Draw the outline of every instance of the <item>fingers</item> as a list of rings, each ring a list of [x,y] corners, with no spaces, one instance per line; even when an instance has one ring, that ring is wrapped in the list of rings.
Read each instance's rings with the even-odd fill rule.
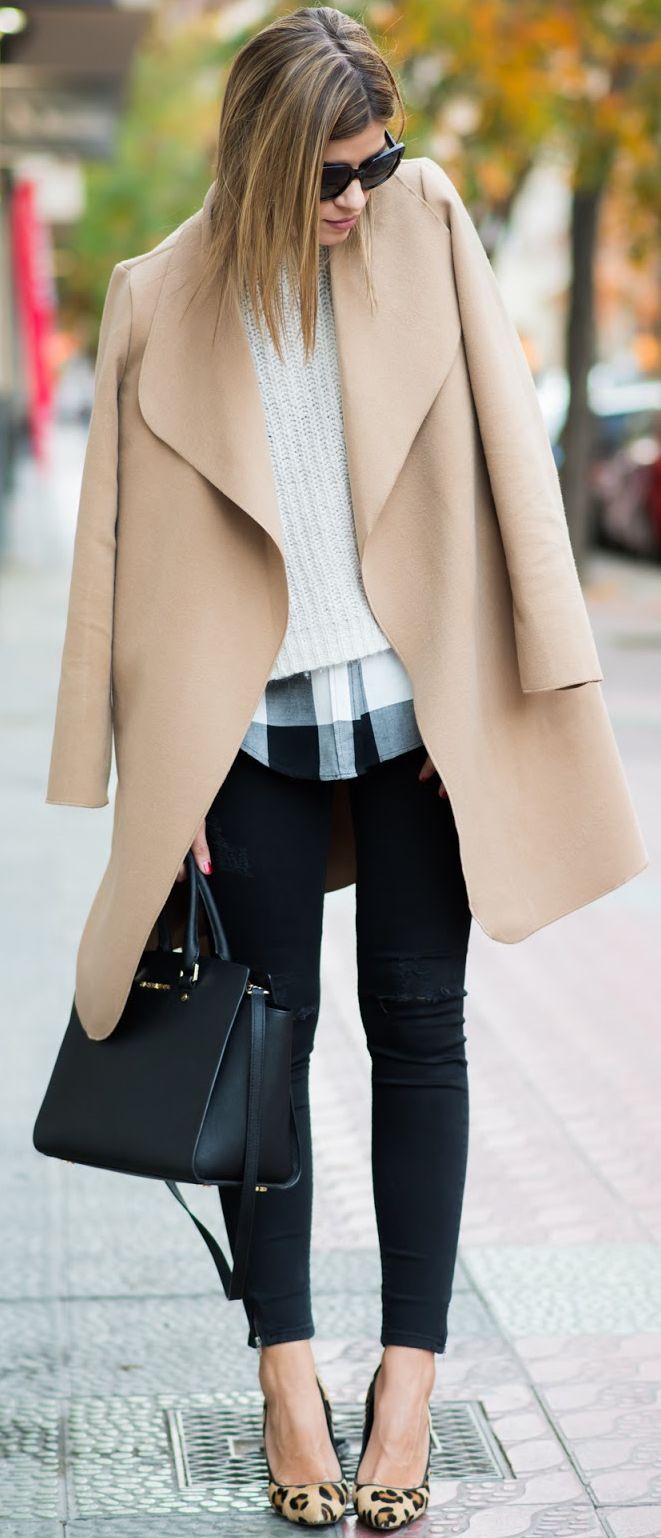
[[[209,849],[206,837],[206,819],[204,819],[191,845],[191,849],[198,868],[206,874],[212,873],[212,866]]]
[[[212,874],[212,865],[206,835],[206,817],[200,826],[190,847],[197,866],[204,874]],[[177,882],[183,881],[186,877],[185,865],[183,861],[174,877]]]
[[[427,755],[418,776],[420,781],[426,780],[438,772],[435,768],[431,756]],[[438,794],[443,798],[447,798],[447,792],[439,775],[440,784]]]

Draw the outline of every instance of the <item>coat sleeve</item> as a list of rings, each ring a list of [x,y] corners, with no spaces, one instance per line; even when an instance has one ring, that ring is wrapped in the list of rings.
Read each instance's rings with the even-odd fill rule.
[[[130,273],[121,262],[112,269],[102,314],[95,371],[94,398],[85,455],[73,552],[67,615],[45,802],[98,808],[107,804],[112,747],[111,668],[118,490],[119,391],[128,355],[131,325]]]
[[[520,680],[524,692],[553,690],[604,679],[571,545],[559,478],[534,381],[517,331],[475,225],[450,177],[430,157],[422,157],[422,189],[425,200],[450,231],[454,274],[466,360],[475,410],[509,575]]]

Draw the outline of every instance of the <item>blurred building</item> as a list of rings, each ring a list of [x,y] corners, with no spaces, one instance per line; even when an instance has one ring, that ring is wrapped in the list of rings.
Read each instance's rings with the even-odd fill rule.
[[[24,0],[22,6],[0,6],[0,536],[3,504],[17,450],[27,431],[37,449],[48,384],[43,351],[54,297],[49,234],[52,223],[78,217],[82,195],[81,167],[86,161],[110,158],[134,50],[150,22],[156,0],[66,0]]]

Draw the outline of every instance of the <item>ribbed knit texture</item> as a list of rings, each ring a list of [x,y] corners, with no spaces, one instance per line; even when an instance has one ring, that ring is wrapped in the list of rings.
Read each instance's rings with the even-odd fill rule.
[[[309,361],[305,361],[300,319],[283,270],[281,281],[286,301],[286,324],[283,339],[284,363],[280,362],[268,332],[262,336],[248,302],[244,299],[243,316],[256,370],[265,416],[282,528],[289,597],[289,624],[269,676],[275,678],[376,652],[390,645],[370,609],[362,582],[347,462],[329,268],[323,252],[320,263],[319,306],[315,349]]]

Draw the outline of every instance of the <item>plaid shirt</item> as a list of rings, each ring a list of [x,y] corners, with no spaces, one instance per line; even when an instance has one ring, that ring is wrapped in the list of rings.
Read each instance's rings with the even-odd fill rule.
[[[399,656],[390,646],[373,654],[268,681],[240,747],[265,764],[293,776],[328,780],[354,777],[380,761],[409,750],[422,743],[414,713],[411,680]]]

